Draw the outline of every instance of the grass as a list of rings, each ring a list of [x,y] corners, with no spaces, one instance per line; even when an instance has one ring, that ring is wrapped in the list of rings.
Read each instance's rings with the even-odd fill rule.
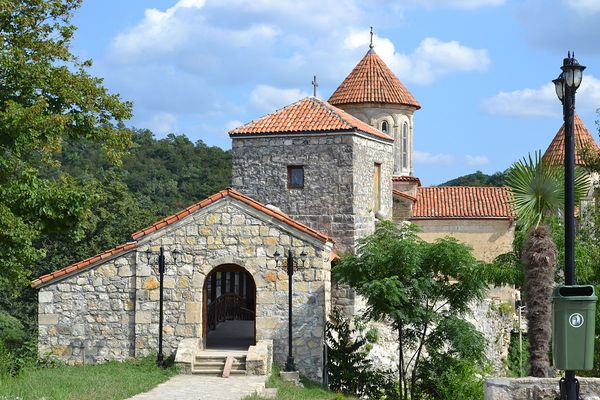
[[[266,383],[267,388],[278,388],[277,400],[310,400],[308,399],[338,400],[355,399],[352,397],[347,397],[342,394],[333,392],[329,390],[321,385],[303,377],[301,378],[304,387],[298,387],[288,382],[283,381],[280,377],[278,367],[274,365],[271,376]],[[244,400],[261,400],[262,398],[257,395],[253,395],[244,398]]]
[[[154,357],[147,357],[142,359],[119,362],[114,361],[96,365],[82,366],[64,366],[56,368],[28,369],[15,377],[6,377],[0,376],[0,400],[114,400],[125,399],[136,394],[146,391],[176,374],[177,370],[173,367],[165,369],[157,368],[154,362]]]

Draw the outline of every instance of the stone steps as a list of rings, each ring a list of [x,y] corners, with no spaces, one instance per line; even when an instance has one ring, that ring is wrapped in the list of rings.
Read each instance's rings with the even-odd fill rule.
[[[225,353],[219,354],[206,354],[198,353],[195,358],[191,370],[192,374],[197,374],[217,376],[222,376],[224,371],[226,361],[229,354]],[[234,355],[230,371],[230,375],[246,375],[246,355]]]

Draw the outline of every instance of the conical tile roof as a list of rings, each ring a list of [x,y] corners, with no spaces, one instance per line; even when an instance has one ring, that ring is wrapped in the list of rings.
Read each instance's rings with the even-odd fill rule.
[[[368,102],[397,104],[411,106],[417,109],[421,108],[419,103],[375,52],[371,48],[331,96],[328,101],[330,104],[337,105]]]
[[[230,131],[229,133],[231,137],[258,134],[304,133],[345,131],[346,132],[358,131],[372,135],[385,140],[392,141],[391,137],[342,110],[320,99],[311,96],[300,100],[265,116]]]
[[[575,155],[575,165],[586,165],[585,161],[582,156],[584,149],[588,148],[589,150],[598,153],[600,149],[598,145],[595,141],[583,122],[579,116],[575,114],[574,123]],[[543,160],[551,164],[560,165],[564,165],[564,148],[565,128],[564,123],[550,144],[543,156]]]

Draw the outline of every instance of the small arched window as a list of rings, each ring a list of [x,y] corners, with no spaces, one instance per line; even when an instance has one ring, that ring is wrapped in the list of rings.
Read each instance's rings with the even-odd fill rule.
[[[408,125],[406,122],[403,124],[402,135],[402,165],[404,169],[408,168]]]
[[[389,133],[389,125],[387,121],[383,121],[381,124],[381,131],[384,133]]]

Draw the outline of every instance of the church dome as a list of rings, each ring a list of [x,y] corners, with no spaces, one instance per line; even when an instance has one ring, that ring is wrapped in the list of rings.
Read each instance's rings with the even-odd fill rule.
[[[327,102],[337,106],[356,103],[382,103],[403,105],[420,109],[421,107],[419,103],[400,81],[373,49],[371,48],[331,96]]]

